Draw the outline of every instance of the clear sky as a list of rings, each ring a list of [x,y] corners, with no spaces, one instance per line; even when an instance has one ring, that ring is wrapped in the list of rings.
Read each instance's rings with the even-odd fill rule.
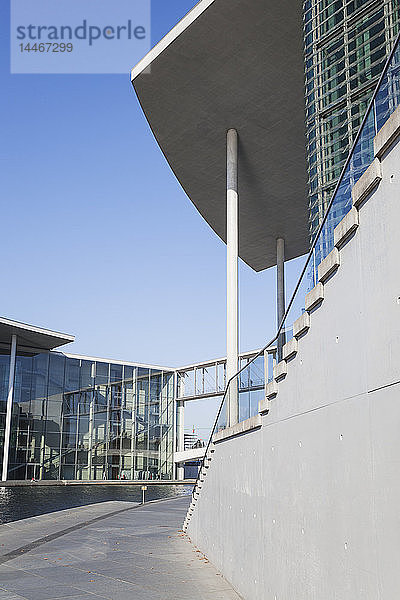
[[[198,214],[171,172],[156,143],[141,110],[130,82],[131,75],[10,75],[9,56],[9,5],[5,0],[0,6],[2,28],[1,45],[1,148],[0,153],[1,183],[1,316],[73,334],[77,341],[64,349],[70,352],[170,366],[177,366],[225,355],[225,246]],[[274,269],[257,274],[241,263],[240,286],[241,351],[263,346],[275,330]],[[152,39],[154,44],[195,4],[194,0],[152,0]],[[299,265],[296,260],[288,266],[287,292],[292,290]]]

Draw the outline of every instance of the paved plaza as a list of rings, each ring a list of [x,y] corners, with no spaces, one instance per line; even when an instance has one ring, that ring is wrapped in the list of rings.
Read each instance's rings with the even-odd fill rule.
[[[182,533],[181,526],[190,500],[186,497],[149,503],[143,506],[129,502],[112,501],[57,512],[13,522],[0,526],[0,600],[47,600],[70,597],[77,600],[102,598],[112,600],[238,600],[239,596],[200,552],[196,550]]]

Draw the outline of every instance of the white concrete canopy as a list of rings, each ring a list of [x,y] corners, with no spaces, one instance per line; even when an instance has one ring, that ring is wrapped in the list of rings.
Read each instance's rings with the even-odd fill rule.
[[[257,272],[276,264],[276,238],[285,238],[287,260],[305,253],[309,248],[306,182],[307,178],[305,151],[303,51],[302,32],[302,3],[291,0],[202,0],[132,71],[132,82],[142,107],[160,147],[183,188],[204,218],[221,238],[226,241],[225,165],[227,129],[236,128],[239,136],[239,186],[240,210],[239,256]]]
[[[0,317],[0,344],[7,344],[11,343],[13,334],[17,336],[18,346],[28,349],[31,348],[35,350],[51,350],[55,348],[72,342],[75,340],[74,336],[49,330]]]

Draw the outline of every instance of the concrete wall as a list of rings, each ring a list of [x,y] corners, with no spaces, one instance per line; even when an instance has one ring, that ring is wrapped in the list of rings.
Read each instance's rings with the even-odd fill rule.
[[[340,267],[324,285],[324,301],[311,314],[311,328],[299,341],[298,353],[287,365],[288,375],[278,385],[278,395],[271,401],[270,412],[262,416],[262,427],[218,443],[188,526],[188,534],[194,543],[221,571],[245,600],[395,600],[400,592],[400,146],[398,142],[381,160],[382,182],[359,208],[359,227],[351,239],[340,249]]]

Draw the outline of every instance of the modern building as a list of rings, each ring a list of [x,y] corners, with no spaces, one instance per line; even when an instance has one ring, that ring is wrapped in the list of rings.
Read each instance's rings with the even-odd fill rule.
[[[6,319],[0,317],[0,458],[2,466],[2,480],[75,480],[88,481],[111,480],[163,480],[184,479],[184,464],[192,465],[191,470],[186,469],[187,478],[197,472],[198,461],[204,454],[204,444],[189,443],[190,434],[185,434],[185,406],[188,402],[218,399],[223,393],[226,381],[224,358],[177,369],[70,354],[62,351],[61,347],[74,341],[74,336],[60,333]],[[273,353],[269,352],[253,369],[253,381],[244,380],[240,395],[241,412],[248,415],[265,393],[264,382],[268,377],[263,368],[272,369]],[[242,364],[247,364],[255,352],[241,355]]]
[[[72,342],[75,337],[26,325],[2,318],[0,322],[0,441],[0,450],[3,463],[3,479],[61,479],[76,480],[141,479],[173,479],[174,425],[174,371],[167,368],[67,354],[59,350],[60,346]]]
[[[304,5],[304,35],[306,120],[310,238],[315,237],[338,179],[389,53],[399,30],[400,8],[398,0],[305,0]]]
[[[394,39],[397,6],[388,2],[306,2],[306,49],[313,43],[307,73],[311,78],[308,105],[320,111],[320,99],[335,110],[324,130],[315,129],[315,160],[320,171],[315,190],[323,194],[338,181],[329,203],[323,197],[313,216],[320,225],[310,241],[310,193],[312,141],[305,136],[303,16],[301,4],[291,1],[202,0],[132,71],[132,82],[148,122],[171,168],[202,216],[227,245],[227,386],[182,529],[245,600],[395,598],[400,587],[400,555],[398,507],[400,500],[397,466],[399,452],[400,328],[400,239],[398,229],[400,214],[400,40],[398,36],[382,70],[382,63]],[[238,373],[237,263],[239,257],[256,271],[277,264],[277,336]],[[277,341],[277,361],[258,408],[240,414],[240,388],[247,375],[252,381],[252,365]],[[285,312],[284,261],[308,252],[304,266]],[[325,58],[320,69],[312,72],[312,63]],[[307,120],[308,133],[313,135],[313,124]],[[328,56],[329,40],[336,42]]]
[[[201,0],[132,70],[132,83],[143,111],[168,162],[189,197],[206,221],[227,244],[227,348],[228,380],[238,370],[238,291],[237,262],[239,257],[256,272],[277,265],[276,313],[278,326],[282,323],[286,306],[284,265],[287,260],[306,254],[324,221],[328,205],[365,114],[370,99],[397,34],[400,16],[398,0],[306,0],[304,5],[287,0],[278,3],[253,0],[250,9],[244,0]],[[333,230],[351,207],[348,194],[337,195],[334,207],[314,248],[313,260],[309,262],[304,292],[317,282],[319,262],[333,249]],[[353,185],[374,155],[370,135],[369,142],[355,150],[346,184]],[[389,83],[388,99],[376,109],[389,115],[398,89]],[[278,359],[287,337],[292,335],[289,322],[281,331],[277,340]],[[378,129],[378,115],[370,116],[370,131]]]
[[[75,476],[92,476],[97,457],[93,449],[99,438],[101,462],[95,477],[122,477],[135,463],[136,453],[143,453],[143,470],[158,450],[162,454],[153,474],[160,477],[167,452],[160,443],[163,431],[172,444],[171,468],[203,459],[183,529],[246,600],[396,598],[400,587],[399,519],[400,487],[398,482],[400,359],[400,237],[397,229],[400,218],[400,42],[398,37],[358,132],[354,134],[360,109],[355,107],[352,146],[320,230],[316,233],[290,304],[285,312],[284,261],[305,254],[309,248],[309,201],[306,128],[304,118],[303,10],[292,0],[271,3],[264,0],[202,0],[132,71],[132,83],[154,134],[171,167],[197,209],[227,245],[227,358],[178,369],[159,369],[153,420],[150,413],[152,397],[148,387],[148,410],[140,413],[141,372],[125,375],[125,363],[114,379],[114,364],[94,359],[89,371],[79,371],[89,358],[64,355],[58,362],[54,349],[71,338],[43,331],[46,340],[24,350],[35,364],[36,356],[47,354],[46,394],[38,397],[50,410],[50,430],[58,422],[59,462],[63,460],[63,431],[72,432],[71,459]],[[261,350],[242,357],[238,351],[238,257],[256,271],[277,265],[277,335]],[[223,395],[208,447],[185,449],[183,424],[185,403]],[[13,444],[12,416],[19,411],[15,373],[20,325],[8,323],[8,380],[3,465]],[[133,434],[125,468],[124,442],[140,414],[146,432],[154,431],[153,446],[139,447]],[[66,379],[68,359],[79,360],[78,389]],[[38,465],[45,464],[50,447],[40,428],[34,445],[44,449]],[[132,401],[124,418],[124,385],[133,385]],[[364,93],[361,64],[357,57],[359,93]],[[313,10],[330,7],[335,20],[336,7],[322,1]],[[161,419],[163,398],[173,411]],[[99,413],[99,437],[94,431],[96,405]],[[350,93],[346,119],[351,121],[353,104]],[[373,2],[363,5],[366,12],[383,4]],[[100,391],[96,383],[99,362],[108,366],[100,368]],[[311,290],[308,268],[313,265],[314,279]],[[152,366],[143,378],[151,386]],[[49,422],[47,408],[39,419]],[[169,378],[176,379],[169,394]],[[347,16],[354,3],[346,3]],[[353,49],[348,43],[347,62]],[[317,131],[319,145],[325,138]]]

